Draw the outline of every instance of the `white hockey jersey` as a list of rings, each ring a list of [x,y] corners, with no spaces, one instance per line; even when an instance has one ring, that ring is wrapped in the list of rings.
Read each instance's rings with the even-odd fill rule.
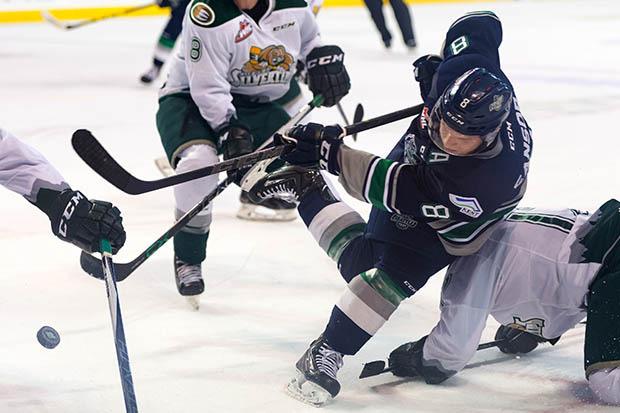
[[[601,264],[593,263],[577,263],[576,233],[582,225],[587,225],[587,216],[574,210],[551,211],[535,209],[518,209],[497,226],[490,238],[476,254],[458,259],[448,270],[441,293],[441,318],[428,337],[423,348],[423,364],[436,367],[444,373],[450,375],[460,371],[475,353],[489,313],[501,324],[519,328],[548,339],[556,338],[573,327],[586,316],[585,300],[589,286]]]
[[[62,190],[69,187],[61,175],[37,150],[22,142],[8,132],[0,128],[0,184],[17,193],[22,195],[27,199],[32,202],[36,201],[37,194],[41,188],[58,190]]]
[[[318,27],[311,10],[304,0],[270,0],[267,11],[258,23],[236,7],[232,0],[196,0],[189,5],[184,20],[180,50],[173,59],[168,79],[160,92],[160,96],[189,91],[202,115],[213,129],[217,129],[228,122],[235,113],[231,93],[247,96],[256,102],[268,102],[282,97],[289,89],[290,82],[296,70],[296,61],[304,61],[310,51],[321,44]]]

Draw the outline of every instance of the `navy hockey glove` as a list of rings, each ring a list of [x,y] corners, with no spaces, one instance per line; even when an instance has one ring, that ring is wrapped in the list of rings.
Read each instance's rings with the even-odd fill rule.
[[[424,366],[422,360],[423,350],[424,344],[428,336],[426,336],[415,342],[405,343],[394,350],[389,354],[388,364],[393,374],[399,377],[422,377],[427,384],[439,384],[451,376],[444,373],[435,367],[431,366]]]
[[[109,202],[94,200],[88,200],[81,192],[68,189],[61,192],[45,189],[41,189],[37,197],[36,205],[46,213],[50,220],[53,233],[62,240],[69,242],[89,253],[100,251],[100,239],[109,239],[114,255],[125,244],[126,234],[122,224],[122,218],[119,210]]]
[[[439,66],[443,60],[440,56],[430,54],[421,57],[414,61],[413,65],[414,69],[414,75],[415,79],[419,84],[422,99],[425,102],[431,90],[434,77]]]
[[[219,129],[219,142],[222,153],[225,160],[237,157],[251,153],[254,149],[253,142],[253,137],[248,129],[243,125],[239,124],[235,118],[231,118],[231,123]],[[238,186],[241,179],[250,168],[249,167],[236,170],[232,170],[227,172],[229,175],[237,173],[235,182]]]
[[[324,99],[323,106],[330,107],[334,105],[349,92],[351,86],[350,79],[344,64],[344,52],[337,46],[322,46],[313,49],[308,55],[306,59],[308,86],[315,96],[320,94]]]
[[[530,352],[536,348],[539,343],[546,342],[547,340],[543,338],[527,332],[525,331],[502,325],[498,329],[495,336],[495,340],[505,340],[505,343],[498,346],[501,352],[508,354],[522,354]]]
[[[277,135],[278,143],[290,144],[294,146],[292,150],[282,155],[282,159],[292,164],[308,168],[317,168],[327,170],[331,173],[337,175],[340,173],[337,157],[342,140],[344,131],[339,125],[325,126],[314,123],[296,126],[288,132],[286,136]]]

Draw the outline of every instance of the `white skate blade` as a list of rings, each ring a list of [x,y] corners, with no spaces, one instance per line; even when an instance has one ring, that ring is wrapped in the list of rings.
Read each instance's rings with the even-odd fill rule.
[[[196,295],[192,296],[185,296],[189,305],[191,306],[193,310],[198,311],[200,308],[200,295]]]
[[[290,396],[302,402],[318,408],[323,406],[328,403],[333,399],[330,393],[321,387],[314,383],[305,379],[304,374],[298,371],[296,376],[289,382],[286,388],[286,393]]]
[[[295,220],[297,216],[297,209],[292,209],[274,210],[259,205],[245,204],[241,204],[236,216],[241,219],[255,221],[283,221],[281,222]]]
[[[174,175],[174,171],[168,161],[165,157],[163,157],[155,159],[155,163],[157,167],[164,177],[168,177]]]

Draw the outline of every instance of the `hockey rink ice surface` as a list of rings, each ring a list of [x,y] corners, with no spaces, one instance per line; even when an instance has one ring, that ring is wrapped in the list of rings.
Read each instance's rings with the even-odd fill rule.
[[[177,293],[173,278],[171,242],[118,286],[138,404],[141,412],[316,412],[315,408],[288,397],[283,390],[300,355],[321,332],[333,306],[345,286],[334,265],[317,246],[299,219],[291,223],[255,223],[235,219],[239,191],[235,186],[217,197],[206,266],[206,291],[196,312]],[[41,150],[74,186],[92,198],[114,201],[124,213],[128,241],[116,260],[129,262],[172,224],[173,202],[171,189],[138,196],[122,194],[88,168],[70,148],[70,135],[78,128],[89,128],[120,163],[143,180],[159,178],[153,160],[163,154],[154,122],[158,86],[144,87],[138,83],[139,74],[148,66],[153,47],[165,17],[111,20],[65,33],[46,24],[0,25],[0,125]],[[521,206],[570,207],[591,211],[610,197],[619,197],[620,41],[620,1],[525,1],[496,3],[413,6],[420,54],[437,52],[449,25],[466,11],[493,9],[503,21],[505,39],[501,48],[502,66],[514,85],[524,115],[533,129],[535,142],[528,192]],[[104,284],[83,274],[78,264],[79,250],[52,237],[47,218],[17,195],[1,190],[0,200],[0,412],[118,413],[124,410]],[[325,412],[611,412],[619,409],[594,403],[583,372],[583,325],[566,333],[555,347],[545,345],[520,359],[491,349],[478,352],[465,371],[435,387],[416,380],[402,380],[388,374],[358,381],[363,362],[385,358],[394,347],[427,334],[438,319],[439,292],[443,275],[439,273],[415,297],[405,302],[381,331],[354,357],[347,357],[339,376],[343,391]],[[416,104],[421,99],[410,68],[415,56],[404,50],[390,9],[385,11],[395,38],[393,50],[385,51],[365,9],[324,9],[318,17],[325,43],[338,43],[346,52],[345,62],[352,79],[352,91],[342,102],[350,119],[358,101],[363,104],[368,118]],[[359,135],[357,147],[385,156],[408,125],[404,121]],[[36,331],[47,324],[61,333],[59,347],[48,351],[36,341]],[[312,116],[323,123],[342,122],[336,109],[319,109]],[[490,320],[482,340],[491,341],[498,324]],[[366,215],[369,206],[352,200],[352,204]]]

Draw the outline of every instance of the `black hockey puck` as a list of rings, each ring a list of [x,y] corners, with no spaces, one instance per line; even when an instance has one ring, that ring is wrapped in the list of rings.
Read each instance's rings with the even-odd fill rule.
[[[38,330],[37,335],[37,339],[42,346],[48,349],[53,349],[58,345],[60,341],[60,337],[58,332],[53,328],[49,326],[44,326]]]

